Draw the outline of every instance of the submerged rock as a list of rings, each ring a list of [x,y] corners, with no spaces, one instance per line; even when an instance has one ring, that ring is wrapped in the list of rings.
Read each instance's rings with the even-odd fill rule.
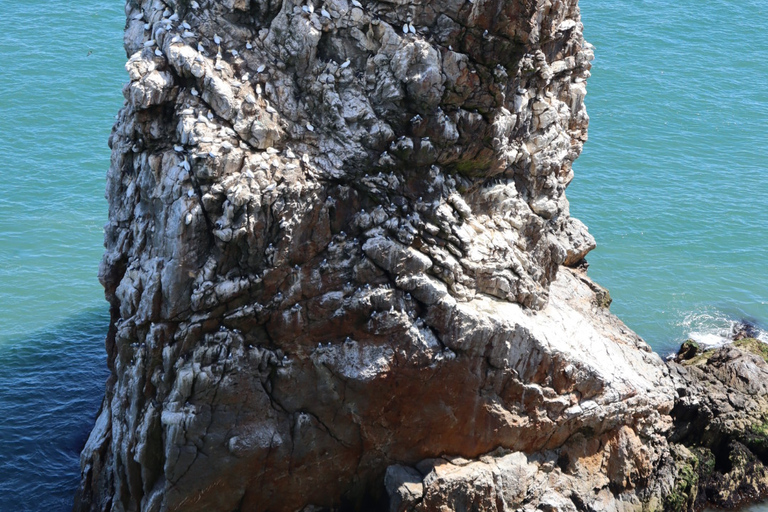
[[[689,449],[666,441],[672,435],[684,440],[680,383],[695,371],[669,367],[609,311],[610,295],[584,275],[584,256],[596,245],[583,224],[571,218],[564,192],[586,137],[588,118],[583,103],[593,50],[583,39],[577,1],[504,0],[410,4],[386,2],[147,1],[126,3],[129,84],[124,89],[126,100],[111,137],[112,160],[107,183],[109,214],[100,278],[112,311],[106,343],[111,374],[99,417],[82,454],[82,478],[74,509],[101,511],[255,511],[389,508],[393,510],[621,510],[688,509],[698,502],[692,477],[702,466]]]

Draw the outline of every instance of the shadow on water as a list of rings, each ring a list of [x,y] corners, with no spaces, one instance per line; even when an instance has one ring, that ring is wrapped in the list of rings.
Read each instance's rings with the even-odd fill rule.
[[[104,341],[108,325],[107,307],[103,309],[90,309],[52,328],[4,341],[0,345],[0,512],[44,510],[54,512],[71,510],[79,476],[79,453],[87,438],[104,392],[105,381],[108,374]]]

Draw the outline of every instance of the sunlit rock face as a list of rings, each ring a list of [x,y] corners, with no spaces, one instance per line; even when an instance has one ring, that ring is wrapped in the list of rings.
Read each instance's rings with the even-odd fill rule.
[[[450,494],[435,476],[442,455],[470,459],[493,451],[501,462],[475,461],[496,476],[502,467],[537,475],[556,470],[573,486],[579,471],[593,479],[580,501],[614,503],[626,495],[634,505],[665,450],[674,393],[666,368],[645,344],[607,311],[608,295],[575,268],[595,245],[583,224],[570,217],[564,192],[586,137],[588,118],[583,104],[593,51],[583,39],[577,0],[494,0],[410,2],[339,0],[305,3],[237,0],[160,2],[127,2],[125,103],[111,137],[112,161],[108,176],[109,221],[100,276],[113,312],[107,344],[111,374],[102,411],[82,455],[83,475],[75,509],[127,511],[292,511],[314,506],[435,510]],[[502,492],[492,504],[499,509],[571,500],[564,484],[547,494]]]

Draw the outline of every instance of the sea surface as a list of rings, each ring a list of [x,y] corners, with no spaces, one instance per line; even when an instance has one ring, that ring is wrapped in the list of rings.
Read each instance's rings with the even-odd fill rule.
[[[760,326],[768,325],[768,179],[768,4],[763,0],[677,0],[581,0],[586,37],[597,49],[586,102],[591,116],[590,139],[575,166],[576,177],[568,192],[572,213],[587,224],[600,245],[589,257],[591,277],[611,290],[614,311],[664,356],[689,337],[717,344],[733,323],[746,319]],[[122,103],[121,88],[126,79],[122,46],[123,6],[119,0],[75,0],[43,4],[26,0],[0,0],[0,249],[0,512],[64,511],[70,509],[79,471],[78,455],[97,412],[107,374],[103,342],[109,318],[97,276],[107,206],[103,197],[105,172],[109,164],[108,138],[115,114]]]

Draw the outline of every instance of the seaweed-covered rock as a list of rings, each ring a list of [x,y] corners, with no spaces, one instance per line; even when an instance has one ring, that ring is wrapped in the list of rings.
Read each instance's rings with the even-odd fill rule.
[[[670,366],[679,397],[672,412],[676,425],[669,440],[691,447],[698,460],[698,505],[707,502],[717,506],[731,508],[768,496],[768,399],[768,364],[765,357],[768,347],[757,339],[742,338],[723,348],[708,350]]]

